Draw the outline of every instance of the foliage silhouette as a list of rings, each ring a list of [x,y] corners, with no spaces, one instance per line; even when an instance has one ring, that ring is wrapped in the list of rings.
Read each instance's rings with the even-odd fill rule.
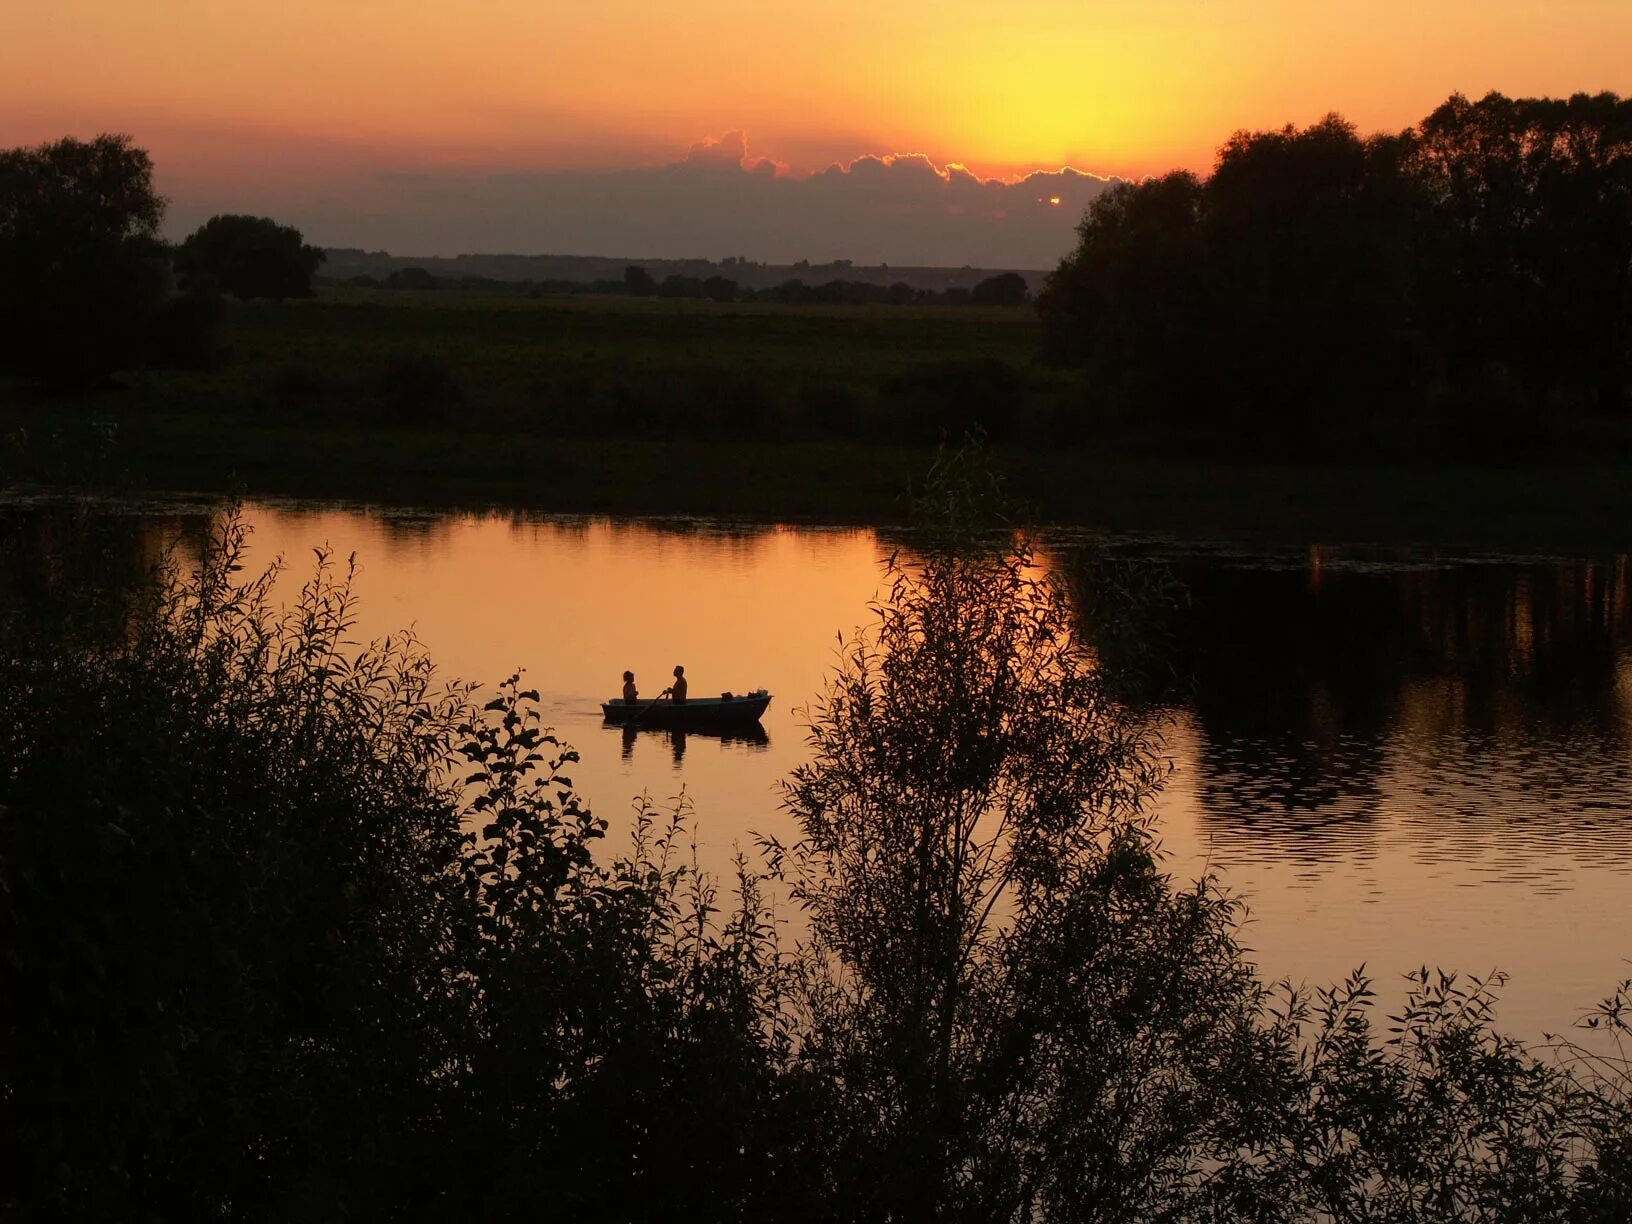
[[[166,202],[153,188],[151,159],[125,136],[103,135],[87,142],[69,138],[35,147],[0,150],[0,371],[17,373],[57,385],[97,385],[139,361],[145,331],[167,285],[163,253],[157,234]]]
[[[1322,441],[1434,441],[1465,451],[1512,449],[1553,433],[1550,404],[1621,411],[1632,358],[1632,104],[1611,94],[1515,100],[1493,93],[1476,103],[1455,95],[1413,130],[1364,138],[1335,114],[1306,129],[1234,134],[1205,180],[1183,173],[1114,188],[1096,200],[1081,223],[1077,247],[1050,277],[1038,301],[1050,357],[1086,368],[1100,412],[1150,414],[1263,446],[1303,447]]]
[[[647,270],[634,264],[625,268],[624,281],[626,291],[637,296],[649,296],[658,292],[658,284]]]
[[[1028,296],[1028,287],[1025,278],[1015,272],[1005,272],[978,282],[971,291],[970,300],[975,305],[1017,306],[1026,303]]]
[[[0,1198],[26,1217],[467,1218],[472,1209],[507,1218],[548,1197],[581,1217],[642,1218],[651,1178],[684,1194],[739,1194],[756,1152],[731,1093],[752,1099],[758,1029],[730,1022],[765,933],[753,910],[715,930],[709,889],[685,893],[671,857],[679,827],[643,810],[629,858],[601,866],[588,851],[606,827],[581,809],[563,772],[575,757],[539,730],[530,697],[512,680],[480,711],[465,688],[437,689],[428,660],[409,637],[352,647],[349,590],[326,556],[287,613],[272,610],[272,573],[241,583],[243,529],[229,522],[197,573],[134,599],[114,636],[86,645],[7,633],[0,678],[6,775],[0,782],[0,997],[4,998],[0,1109],[10,1148]],[[484,1177],[468,1185],[448,1170],[480,1160]],[[455,749],[473,773],[451,772]]]
[[[836,1219],[1161,1218],[1191,1202],[1220,1148],[1208,1120],[1226,1110],[1238,1048],[1250,1048],[1259,991],[1230,936],[1234,905],[1210,883],[1175,891],[1159,870],[1143,805],[1163,777],[1154,734],[1110,697],[1075,631],[1062,588],[1038,569],[1027,542],[991,513],[1001,503],[977,452],[944,455],[918,500],[927,529],[919,561],[892,557],[875,629],[852,640],[813,717],[811,762],[796,771],[785,793],[803,836],[790,850],[775,847],[812,931],[800,965],[808,1065],[845,1089],[821,1135]]]
[[[414,290],[429,290],[441,287],[441,282],[423,267],[411,266],[392,271],[382,284],[384,288]]]
[[[312,293],[312,277],[325,258],[322,250],[305,244],[299,230],[264,217],[224,214],[212,217],[190,235],[176,249],[174,263],[184,287],[226,293],[243,299],[309,297]]]
[[[225,1218],[842,1220],[1613,1220],[1632,1208],[1632,1082],[1623,1050],[1569,1045],[1534,1054],[1494,1031],[1491,988],[1423,971],[1386,1035],[1374,1023],[1364,974],[1313,996],[1261,983],[1234,938],[1238,905],[1211,879],[1183,887],[1166,876],[1143,803],[1164,776],[1159,739],[1101,674],[1064,587],[1038,565],[977,451],[944,456],[921,491],[914,553],[893,558],[873,629],[851,641],[812,717],[811,758],[784,790],[798,840],[766,843],[771,880],[745,859],[727,896],[686,861],[684,809],[664,817],[641,800],[624,855],[597,853],[608,826],[586,810],[570,779],[578,755],[541,726],[536,696],[513,675],[478,709],[468,686],[442,686],[412,637],[353,644],[348,573],[325,554],[287,611],[273,606],[275,571],[245,579],[244,528],[229,518],[188,576],[170,565],[152,586],[100,583],[97,608],[58,614],[88,589],[24,568],[0,595],[47,592],[44,616],[0,620],[0,1118],[0,1202],[21,1219]],[[803,938],[786,947],[772,904],[783,888],[802,906]],[[1616,1040],[1629,1032],[1625,985],[1590,1020]]]

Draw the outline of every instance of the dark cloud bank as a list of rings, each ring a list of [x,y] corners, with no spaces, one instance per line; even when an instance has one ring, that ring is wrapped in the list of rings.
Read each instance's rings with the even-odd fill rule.
[[[958,165],[938,167],[923,155],[870,156],[805,177],[790,176],[770,160],[750,157],[742,132],[695,145],[682,160],[660,167],[609,172],[557,172],[477,176],[449,173],[390,175],[377,180],[364,201],[346,205],[332,198],[296,219],[318,243],[430,255],[466,252],[558,253],[717,258],[734,254],[777,263],[845,259],[868,263],[1038,268],[1051,267],[1072,246],[1072,232],[1088,203],[1115,181],[1069,169],[1033,173],[1014,183],[979,178]]]

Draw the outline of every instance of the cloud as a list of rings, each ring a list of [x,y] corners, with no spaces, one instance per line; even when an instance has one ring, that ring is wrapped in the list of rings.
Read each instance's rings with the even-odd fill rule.
[[[747,143],[744,131],[729,131],[716,138],[709,138],[692,145],[681,165],[728,168],[741,168],[747,157]]]
[[[734,254],[777,263],[847,259],[860,263],[1049,268],[1072,246],[1074,228],[1091,200],[1118,181],[1069,168],[1036,171],[1014,181],[981,177],[957,162],[939,166],[923,154],[864,155],[801,177],[773,160],[752,155],[745,132],[738,130],[697,142],[680,159],[664,165],[616,171],[485,173],[449,169],[378,175],[298,204],[285,218],[325,245],[382,248],[401,254],[518,253],[594,254],[621,257],[721,257]],[[208,213],[194,202],[178,199],[179,220]]]

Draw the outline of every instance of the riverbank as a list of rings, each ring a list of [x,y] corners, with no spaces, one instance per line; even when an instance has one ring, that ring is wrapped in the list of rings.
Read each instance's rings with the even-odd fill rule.
[[[247,423],[188,414],[104,414],[77,422],[26,420],[13,411],[0,414],[0,432],[14,441],[25,430],[36,455],[10,454],[9,485],[139,494],[172,491],[329,499],[427,506],[514,506],[543,512],[726,516],[794,521],[888,523],[905,517],[904,492],[931,460],[925,449],[847,444],[473,436],[453,429],[380,430],[344,425]],[[1557,551],[1632,549],[1632,463],[1558,461],[1524,467],[1431,463],[1289,465],[1118,458],[1088,451],[1000,448],[995,455],[1013,490],[1045,521],[1124,531],[1291,541],[1413,543]]]
[[[307,302],[231,304],[223,324],[221,358],[199,369],[138,371],[106,391],[50,399],[0,386],[0,484],[139,493],[180,491],[636,515],[718,515],[780,520],[892,522],[905,516],[903,492],[928,466],[935,439],[972,423],[988,427],[1000,467],[1041,519],[1116,530],[1322,542],[1367,541],[1573,551],[1632,548],[1632,456],[1619,432],[1520,459],[1343,459],[1341,449],[1304,461],[1204,457],[1196,446],[1118,445],[1073,418],[1081,388],[1071,374],[1036,365],[1037,321],[1027,309],[773,306],[642,299],[334,290]]]

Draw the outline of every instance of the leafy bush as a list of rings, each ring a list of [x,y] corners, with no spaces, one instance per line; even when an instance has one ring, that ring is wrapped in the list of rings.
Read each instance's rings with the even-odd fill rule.
[[[598,855],[606,830],[572,788],[575,753],[540,726],[536,697],[513,676],[479,709],[468,687],[444,687],[410,636],[354,647],[348,576],[326,555],[287,611],[273,609],[274,571],[244,580],[244,529],[228,519],[193,574],[101,593],[96,614],[57,615],[70,588],[46,574],[45,617],[0,619],[0,1123],[8,1142],[0,1199],[17,1218],[428,1219],[1108,1220],[1624,1220],[1632,1207],[1632,1083],[1624,1053],[1562,1044],[1543,1057],[1494,1032],[1492,990],[1423,971],[1388,1036],[1375,1031],[1363,975],[1312,997],[1260,983],[1233,937],[1237,905],[1210,879],[1182,888],[1165,876],[1144,803],[1163,777],[1158,740],[1094,667],[1062,588],[1039,570],[977,458],[963,452],[939,465],[922,491],[917,557],[896,556],[874,630],[852,641],[813,716],[810,760],[785,787],[798,840],[765,843],[772,882],[742,860],[731,899],[680,858],[684,812],[663,818],[642,800],[624,856]],[[803,908],[805,938],[783,947],[768,900],[782,886]],[[1603,1033],[1626,1037],[1628,984],[1592,1018]],[[0,597],[38,592],[0,549]]]
[[[0,662],[0,920],[4,1041],[0,1048],[0,1121],[9,1139],[0,1199],[24,1215],[78,1218],[310,1218],[311,1214],[467,1218],[472,1210],[507,1216],[547,1197],[583,1216],[641,1214],[649,1176],[702,1195],[740,1194],[759,1169],[747,1112],[728,1105],[754,1099],[761,1033],[730,1010],[755,997],[766,929],[750,890],[741,916],[716,929],[711,891],[681,892],[672,823],[660,833],[646,811],[629,857],[604,866],[589,852],[606,828],[581,808],[563,772],[576,757],[544,733],[514,679],[481,711],[463,688],[438,689],[429,662],[409,637],[349,650],[350,593],[326,557],[287,613],[271,608],[271,573],[241,584],[243,531],[229,523],[192,579],[169,578],[129,608],[128,631],[83,647],[7,634]],[[456,1172],[480,1162],[484,1176],[472,1184]]]

